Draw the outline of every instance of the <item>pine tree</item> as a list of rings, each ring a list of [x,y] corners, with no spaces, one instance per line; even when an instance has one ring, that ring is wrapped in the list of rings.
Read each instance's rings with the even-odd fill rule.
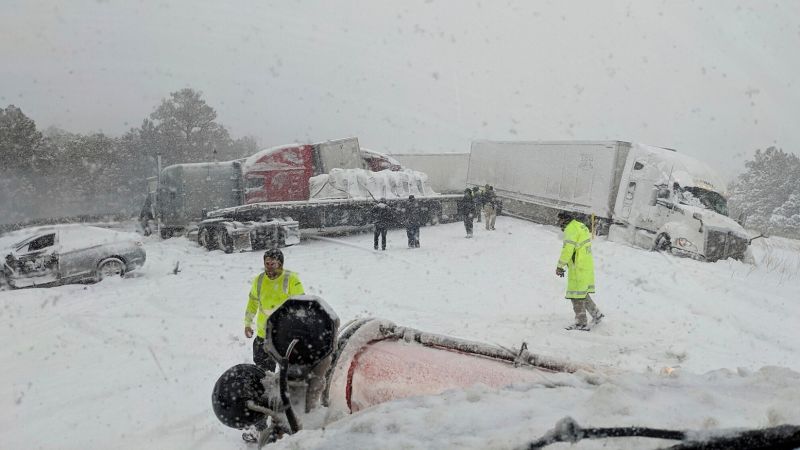
[[[785,202],[773,212],[769,219],[769,229],[771,233],[779,234],[787,236],[797,236],[800,231],[800,192],[790,194],[786,202]]]
[[[186,88],[179,91],[171,93],[169,99],[162,100],[161,105],[149,116],[156,124],[156,128],[161,138],[160,146],[162,150],[162,154],[168,164],[220,160],[226,159],[233,142],[224,126],[215,122],[217,115],[215,110],[202,99],[202,92]]]
[[[746,170],[731,186],[730,207],[733,217],[746,217],[746,226],[763,232],[774,233],[790,236],[800,236],[800,230],[797,226],[797,218],[792,218],[800,212],[799,207],[800,191],[795,180],[800,176],[800,159],[795,155],[770,146],[766,151],[757,150],[752,161],[745,163]]]

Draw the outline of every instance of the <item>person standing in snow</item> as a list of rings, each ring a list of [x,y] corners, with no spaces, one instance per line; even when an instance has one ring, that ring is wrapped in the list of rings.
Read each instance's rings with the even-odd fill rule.
[[[481,222],[481,211],[483,207],[482,199],[483,195],[478,186],[474,186],[472,189],[472,194],[474,201],[474,206],[476,217],[476,222],[479,223]]]
[[[297,273],[283,269],[284,256],[281,250],[274,248],[266,251],[263,256],[264,272],[262,272],[254,279],[250,290],[244,318],[245,335],[248,339],[254,336],[253,321],[257,314],[255,337],[253,344],[253,359],[256,366],[268,371],[275,371],[276,361],[265,351],[264,346],[266,335],[266,324],[270,314],[285,302],[290,297],[304,294],[304,289]]]
[[[155,216],[153,212],[152,201],[152,197],[148,195],[140,213],[139,219],[141,227],[142,227],[144,236],[150,236],[156,228],[155,220]]]
[[[485,218],[485,230],[495,230],[496,210],[496,203],[497,201],[496,194],[492,186],[486,184],[482,200],[484,206],[483,207]]]
[[[599,310],[589,294],[595,293],[594,274],[591,234],[585,225],[568,212],[559,212],[558,217],[558,223],[564,233],[562,250],[557,264],[556,275],[564,278],[565,267],[568,273],[566,296],[572,303],[575,319],[575,324],[566,328],[588,331],[587,312],[593,317],[593,323],[598,323],[604,316]]]
[[[409,195],[405,210],[405,222],[409,248],[420,248],[420,227],[422,224],[422,218],[423,208],[417,201],[413,195]]]
[[[473,218],[474,218],[476,209],[473,191],[468,188],[464,190],[464,195],[458,205],[461,213],[463,216],[464,224],[466,231],[466,237],[470,239],[473,235]]]
[[[374,249],[378,251],[379,237],[381,238],[381,250],[386,250],[386,237],[388,228],[392,221],[393,215],[392,209],[385,203],[385,199],[382,198],[371,210],[371,214],[374,224]]]

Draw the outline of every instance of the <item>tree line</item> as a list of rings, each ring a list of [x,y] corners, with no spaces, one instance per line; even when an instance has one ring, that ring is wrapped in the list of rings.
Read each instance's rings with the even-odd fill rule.
[[[745,171],[736,178],[730,187],[729,205],[732,217],[739,219],[749,229],[760,231],[769,234],[800,239],[800,158],[793,154],[774,147],[770,147],[763,151],[757,150],[752,160],[745,163]]]
[[[101,133],[85,134],[72,133],[52,127],[42,130],[14,104],[0,109],[0,223],[17,223],[45,217],[72,217],[82,215],[136,215],[141,207],[147,192],[146,179],[157,175],[157,156],[161,154],[162,166],[180,163],[236,159],[256,153],[257,145],[253,137],[233,139],[225,127],[218,123],[216,111],[204,101],[201,92],[187,88],[172,93],[160,103],[138,128],[133,128],[118,138]]]
[[[72,217],[80,215],[136,215],[144,202],[147,178],[156,176],[157,155],[161,154],[163,166],[180,163],[235,159],[251,155],[257,151],[256,140],[251,137],[233,139],[225,127],[218,123],[216,111],[204,101],[201,92],[187,88],[172,93],[160,103],[138,128],[133,128],[119,137],[96,133],[86,135],[69,132],[52,127],[42,130],[19,107],[12,105],[0,109],[0,223],[16,223],[43,217]],[[772,146],[763,151],[757,150],[752,160],[745,163],[745,171],[730,184],[729,206],[733,217],[743,221],[747,228],[771,234],[800,238],[800,181],[800,158]]]

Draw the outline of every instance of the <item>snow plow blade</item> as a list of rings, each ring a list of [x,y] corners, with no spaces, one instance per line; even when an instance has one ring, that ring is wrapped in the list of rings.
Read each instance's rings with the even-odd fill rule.
[[[555,372],[573,372],[579,369],[592,369],[567,362],[528,353],[525,343],[517,350],[425,332],[401,326],[379,319],[370,319],[347,327],[340,333],[339,344],[327,379],[328,383],[324,400],[333,412],[351,413],[385,402],[420,395],[435,395],[450,389],[466,388],[478,384],[499,388],[518,383],[545,382],[544,374]]]
[[[264,372],[252,365],[238,365],[226,371],[216,384],[212,396],[215,414],[224,425],[238,428],[254,425],[259,433],[259,442],[272,441],[302,428],[292,409],[287,384],[288,378],[306,385],[305,402],[306,412],[310,411],[321,397],[323,405],[328,406],[328,418],[335,418],[386,402],[413,396],[438,394],[450,389],[463,388],[478,384],[499,388],[517,383],[549,383],[545,375],[554,372],[573,372],[592,368],[530,353],[524,344],[517,350],[416,330],[378,319],[363,319],[352,322],[339,331],[339,320],[334,311],[319,297],[306,295],[291,298],[270,315],[266,328],[268,337],[264,348],[278,362],[278,373]],[[260,384],[253,381],[263,372]]]

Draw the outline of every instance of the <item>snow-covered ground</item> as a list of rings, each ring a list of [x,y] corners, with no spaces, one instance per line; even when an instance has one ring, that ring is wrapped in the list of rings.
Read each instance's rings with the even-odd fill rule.
[[[477,225],[475,239],[467,240],[461,223],[422,228],[420,250],[406,249],[404,230],[390,230],[387,252],[372,251],[372,234],[310,240],[286,249],[286,267],[299,272],[307,291],[325,298],[344,322],[357,317],[379,317],[422,330],[507,346],[527,342],[531,351],[596,366],[594,373],[550,374],[552,384],[516,385],[502,391],[481,386],[379,405],[320,428],[324,410],[305,418],[306,429],[269,447],[280,448],[512,448],[536,439],[566,415],[586,426],[647,426],[663,428],[707,430],[735,427],[761,427],[785,423],[800,424],[800,370],[800,242],[773,238],[754,241],[755,267],[731,260],[710,264],[648,252],[599,239],[594,243],[598,290],[596,300],[607,319],[590,333],[563,330],[573,320],[570,304],[562,298],[566,281],[553,275],[560,247],[559,230],[501,216],[493,233]],[[106,280],[99,284],[0,292],[0,448],[230,449],[247,447],[237,431],[219,424],[211,409],[210,392],[220,374],[234,364],[250,361],[251,343],[243,337],[242,322],[249,282],[261,267],[261,252],[226,255],[218,251],[208,252],[182,238],[165,241],[153,237],[144,239],[149,261],[127,279]],[[647,448],[668,445],[669,441],[629,440],[582,441],[577,448]]]

